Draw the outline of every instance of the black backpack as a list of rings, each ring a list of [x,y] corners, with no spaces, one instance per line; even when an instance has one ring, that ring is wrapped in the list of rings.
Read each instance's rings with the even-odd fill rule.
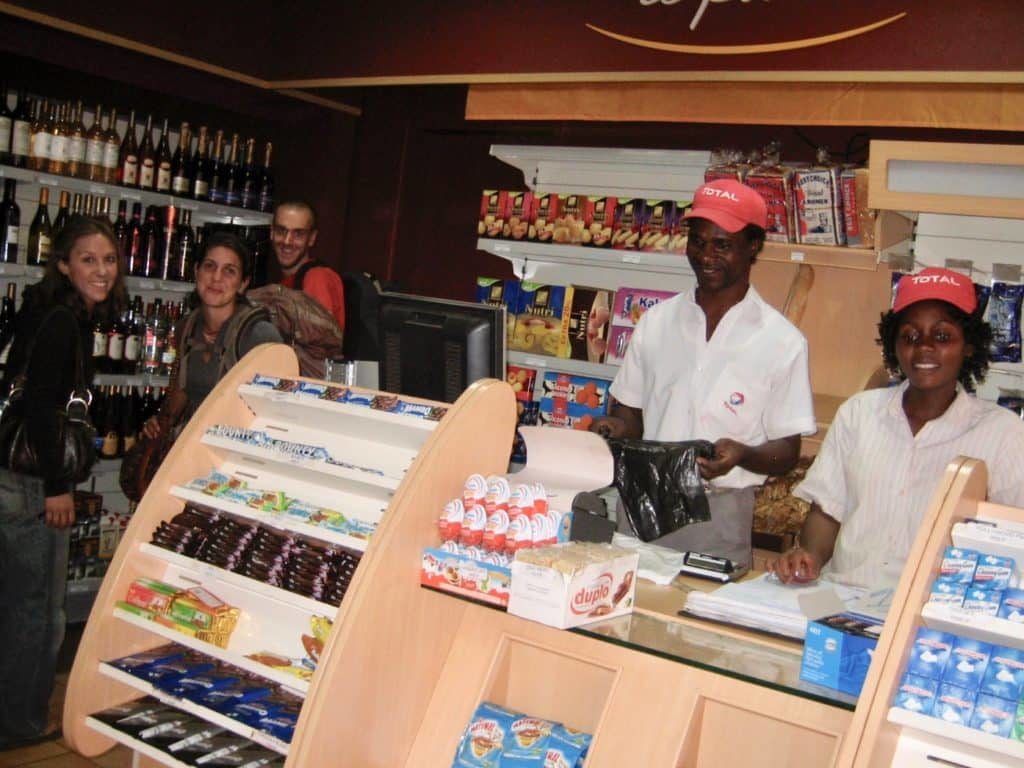
[[[353,271],[343,273],[342,277],[345,296],[345,307],[346,325],[343,349],[344,357],[349,360],[379,360],[379,319],[381,284],[371,273]]]

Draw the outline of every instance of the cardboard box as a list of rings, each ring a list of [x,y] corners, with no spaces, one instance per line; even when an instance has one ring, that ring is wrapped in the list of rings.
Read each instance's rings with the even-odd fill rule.
[[[638,555],[635,551],[598,563],[588,565],[572,573],[521,561],[518,554],[511,567],[512,585],[508,606],[509,613],[558,628],[563,629],[631,613],[634,604]],[[562,546],[579,547],[584,545],[575,543]],[[587,545],[593,547],[605,545]]]
[[[644,313],[654,306],[677,295],[677,292],[641,288],[621,287],[615,291],[611,325],[631,328],[635,327]]]
[[[612,306],[614,295],[612,291],[605,289],[572,285],[566,343],[563,351],[568,358],[596,363],[600,363],[604,361],[607,348]]]
[[[512,387],[517,401],[526,402],[532,401],[538,372],[537,369],[523,366],[511,365],[506,365],[506,380]]]
[[[611,246],[616,249],[622,249],[635,250],[639,241],[643,224],[645,220],[646,205],[643,199],[632,199],[627,201],[620,200],[616,210],[611,242]]]
[[[845,612],[808,622],[800,675],[802,680],[842,691],[855,696],[860,694],[883,624],[878,618],[851,612]]]
[[[421,584],[496,605],[505,606],[509,604],[511,574],[510,568],[483,562],[457,554],[447,552],[439,548],[428,548],[423,551],[421,562],[420,580]]]
[[[509,343],[509,349],[553,356],[557,356],[563,346],[563,320],[567,324],[567,312],[569,308],[567,297],[571,302],[571,289],[567,290],[566,286],[553,285],[521,281],[513,336]]]
[[[535,206],[534,224],[528,228],[527,240],[547,243],[552,241],[555,224],[560,212],[560,196],[556,194],[544,194],[536,197],[534,202]]]
[[[483,190],[481,197],[480,210],[478,224],[478,236],[490,238],[498,238],[502,236],[504,228],[509,216],[509,202],[508,193],[503,190]]]
[[[607,380],[546,370],[541,385],[541,401],[560,401],[568,405],[578,405],[586,408],[595,415],[606,415],[608,407],[608,389],[611,383]]]
[[[584,233],[586,229],[585,219],[587,203],[587,198],[579,195],[571,194],[559,196],[558,207],[558,214],[554,220],[554,224],[551,234],[551,241],[558,244],[581,245],[584,241]]]
[[[519,307],[520,282],[516,279],[504,279],[478,276],[476,282],[475,302],[495,306],[504,306],[506,310],[506,342],[510,343],[514,334],[516,313]]]
[[[618,202],[617,197],[611,196],[598,197],[598,195],[587,198],[584,220],[586,228],[583,235],[583,245],[591,247],[610,248]]]
[[[502,238],[521,241],[527,239],[530,227],[534,225],[536,217],[535,197],[533,191],[508,191],[508,209],[509,215],[508,220],[503,229]]]

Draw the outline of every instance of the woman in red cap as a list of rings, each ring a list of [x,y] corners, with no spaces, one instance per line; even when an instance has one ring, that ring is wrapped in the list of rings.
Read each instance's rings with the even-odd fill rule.
[[[1024,507],[1024,423],[1010,411],[970,395],[989,369],[991,329],[978,312],[975,288],[968,277],[945,269],[929,268],[899,280],[893,308],[881,317],[879,332],[885,365],[902,379],[900,386],[857,393],[841,406],[812,467],[794,493],[812,504],[796,545],[772,565],[782,582],[815,580],[822,572],[839,581],[868,586],[897,580],[936,486],[947,464],[961,454],[984,460],[989,472],[988,498],[999,503]]]

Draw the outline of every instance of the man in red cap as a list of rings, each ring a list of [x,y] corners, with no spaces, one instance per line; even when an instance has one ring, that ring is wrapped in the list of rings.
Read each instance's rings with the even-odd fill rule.
[[[692,207],[685,216],[689,223],[687,256],[696,278],[696,288],[646,311],[631,338],[624,361],[610,389],[615,401],[610,416],[594,425],[611,436],[663,441],[706,439],[715,443],[715,457],[699,460],[702,475],[710,484],[711,522],[690,524],[655,541],[660,545],[717,555],[748,566],[752,558],[750,541],[755,489],[768,475],[783,474],[794,466],[799,456],[801,436],[816,433],[808,369],[806,339],[750,285],[750,270],[764,244],[767,213],[765,201],[752,188],[731,179],[707,183],[696,190]]]
[[[839,580],[869,587],[897,581],[945,466],[961,455],[984,459],[988,472],[988,499],[1005,505],[1024,506],[1024,425],[1015,413],[969,394],[984,378],[990,359],[991,327],[982,319],[972,280],[961,274],[934,267],[900,279],[892,309],[881,318],[879,333],[886,367],[903,381],[899,386],[856,393],[840,407],[811,469],[794,493],[812,504],[796,545],[773,565],[783,581],[808,581],[825,572]]]

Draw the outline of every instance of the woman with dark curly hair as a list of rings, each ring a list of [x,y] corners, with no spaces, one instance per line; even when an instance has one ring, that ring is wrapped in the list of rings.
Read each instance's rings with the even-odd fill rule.
[[[897,580],[936,486],[947,464],[961,454],[984,460],[989,472],[988,496],[993,502],[1024,507],[1024,423],[1010,411],[970,395],[989,369],[990,326],[980,318],[974,286],[966,276],[945,269],[929,268],[899,281],[893,308],[882,316],[879,331],[885,365],[902,380],[899,386],[858,393],[841,405],[816,459],[794,494],[812,503],[796,545],[772,565],[781,581],[809,581],[826,572],[835,580],[867,586]]]
[[[5,384],[24,371],[25,430],[41,466],[38,478],[0,468],[0,634],[6,646],[0,661],[0,751],[47,736],[48,703],[53,685],[57,656],[64,634],[64,604],[68,549],[68,529],[74,521],[73,479],[63,475],[62,444],[58,437],[57,409],[63,409],[76,385],[79,361],[85,383],[92,380],[92,330],[95,322],[115,319],[128,303],[115,240],[109,225],[80,215],[73,216],[56,239],[41,282],[26,288],[15,322],[15,335],[7,361]]]

